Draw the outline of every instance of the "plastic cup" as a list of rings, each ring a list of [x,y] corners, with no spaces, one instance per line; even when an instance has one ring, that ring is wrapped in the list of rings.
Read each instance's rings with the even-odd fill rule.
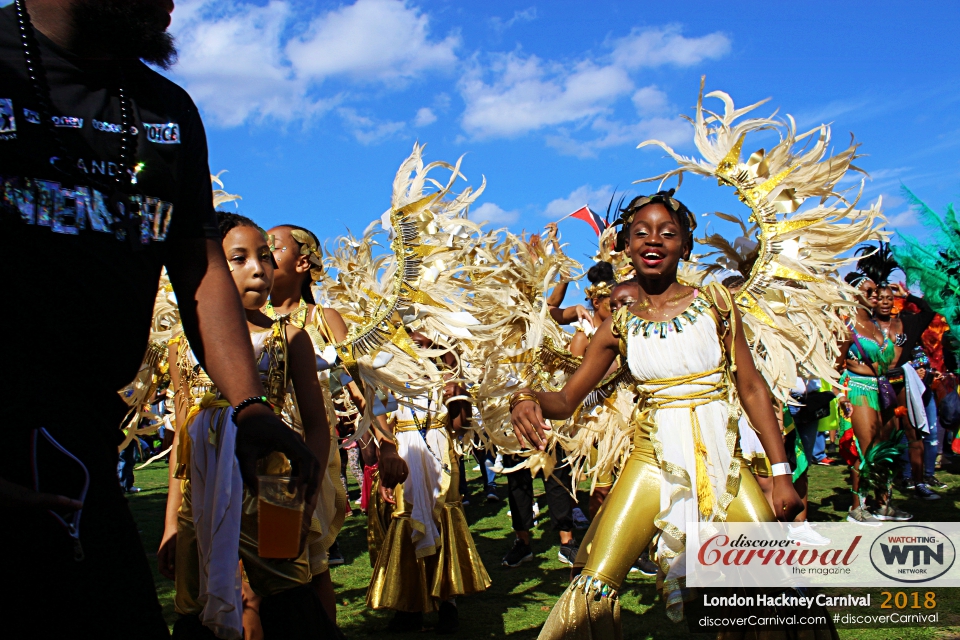
[[[291,476],[258,476],[259,493],[258,502],[258,555],[263,558],[289,559],[298,557],[301,526],[304,505],[303,484],[299,485],[295,491],[290,491]]]

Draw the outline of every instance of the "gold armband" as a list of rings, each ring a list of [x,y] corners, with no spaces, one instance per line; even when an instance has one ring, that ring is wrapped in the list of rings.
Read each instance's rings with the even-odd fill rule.
[[[535,393],[524,391],[519,391],[511,395],[509,404],[511,413],[515,409],[518,404],[525,401],[530,401],[534,402],[538,405],[540,405],[539,399]]]

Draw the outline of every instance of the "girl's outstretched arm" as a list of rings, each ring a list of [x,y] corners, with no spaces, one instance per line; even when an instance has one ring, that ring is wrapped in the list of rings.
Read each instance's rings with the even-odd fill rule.
[[[619,353],[619,339],[613,333],[613,318],[608,318],[595,333],[587,348],[581,365],[569,379],[563,389],[558,392],[535,392],[525,389],[520,393],[534,393],[540,402],[526,401],[518,403],[512,412],[511,421],[516,435],[521,445],[544,450],[546,442],[545,432],[550,429],[543,419],[565,419],[570,417],[580,405],[584,399],[606,375],[611,365]]]

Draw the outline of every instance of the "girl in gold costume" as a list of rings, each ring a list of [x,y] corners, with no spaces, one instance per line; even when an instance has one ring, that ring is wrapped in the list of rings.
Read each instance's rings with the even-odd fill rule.
[[[242,637],[240,589],[237,561],[239,556],[253,592],[263,601],[253,627],[268,637],[313,638],[319,628],[337,634],[310,585],[311,575],[308,553],[304,547],[297,558],[289,560],[264,559],[258,556],[258,506],[256,496],[242,485],[232,447],[234,427],[229,404],[221,399],[184,340],[171,343],[171,383],[176,393],[177,432],[171,458],[165,530],[158,555],[161,572],[176,581],[175,607],[181,617],[174,626],[174,637],[190,638],[202,633],[200,625],[227,639]],[[297,407],[298,422],[294,425],[318,460],[329,457],[330,438],[324,399],[316,371],[314,348],[307,333],[282,318],[272,319],[261,312],[269,297],[274,277],[273,257],[265,233],[247,218],[232,214],[219,213],[224,251],[247,314],[253,348],[268,395],[260,400],[270,404],[278,414],[293,401]],[[260,462],[265,475],[290,475],[290,465],[283,455],[275,453]],[[307,494],[303,526],[304,534],[312,522],[318,493],[313,491]]]
[[[787,472],[776,477],[773,497],[778,513],[771,513],[752,475],[742,469],[734,450],[736,425],[731,407],[739,396],[774,465],[785,466],[786,457],[766,385],[755,368],[740,323],[740,315],[727,290],[716,284],[698,289],[677,282],[678,262],[692,250],[693,215],[667,191],[634,199],[623,212],[619,244],[625,247],[635,268],[640,291],[638,303],[604,322],[588,347],[583,363],[561,391],[554,393],[517,392],[512,399],[512,424],[519,439],[542,449],[548,428],[543,419],[567,419],[605,374],[618,355],[624,356],[641,392],[633,417],[637,424],[633,452],[602,509],[585,536],[577,563],[583,570],[552,611],[540,638],[591,637],[619,637],[619,607],[616,593],[634,561],[660,531],[657,548],[669,612],[677,619],[683,595],[685,524],[716,515],[732,521],[789,521],[803,508]]]
[[[271,317],[284,317],[289,324],[303,330],[310,336],[316,356],[320,380],[330,431],[330,451],[316,510],[307,543],[312,582],[330,619],[336,621],[336,599],[329,571],[328,552],[343,524],[347,507],[346,491],[340,479],[340,462],[336,429],[337,419],[330,387],[330,370],[336,359],[336,351],[332,345],[347,338],[347,327],[340,313],[333,308],[316,306],[311,284],[322,279],[323,266],[318,239],[309,230],[293,225],[280,225],[267,231],[273,242],[273,253],[276,264],[271,300],[265,312]],[[400,480],[404,467],[388,439],[380,453],[384,461],[384,484],[394,486]],[[367,405],[356,382],[351,381],[345,388],[353,403],[362,413]],[[299,413],[296,405],[288,401],[285,412],[292,424],[299,424]],[[383,428],[386,422],[379,418]]]
[[[439,617],[435,632],[442,634],[456,633],[459,627],[456,597],[485,591],[492,584],[477,551],[464,514],[459,491],[459,456],[453,444],[470,418],[470,404],[454,398],[465,395],[459,385],[449,383],[441,392],[404,400],[388,421],[400,453],[408,467],[409,473],[406,481],[384,495],[385,500],[393,504],[392,516],[379,548],[367,597],[368,606],[374,609],[390,608],[396,612],[388,627],[393,632],[421,631],[424,614],[438,609]],[[412,332],[411,339],[425,351],[433,346],[423,333]],[[452,353],[443,358],[452,365]]]

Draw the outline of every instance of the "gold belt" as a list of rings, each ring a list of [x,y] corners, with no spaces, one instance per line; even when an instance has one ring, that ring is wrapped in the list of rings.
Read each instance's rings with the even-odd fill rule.
[[[394,432],[397,433],[413,431],[418,431],[422,428],[427,430],[432,429],[437,429],[445,427],[446,421],[442,416],[440,419],[427,421],[426,427],[422,427],[423,423],[418,423],[412,420],[397,420],[394,427]]]
[[[668,378],[647,380],[636,386],[640,396],[633,418],[637,426],[634,442],[644,452],[653,446],[649,436],[654,425],[650,414],[655,410],[663,408],[678,409],[687,408],[690,412],[692,432],[696,462],[696,485],[699,511],[705,516],[710,516],[713,512],[715,497],[707,469],[708,451],[704,443],[700,426],[696,413],[696,408],[725,398],[728,385],[724,372],[726,367],[722,365],[712,370]],[[683,395],[674,395],[659,393],[683,385],[697,385],[703,388]],[[702,379],[717,374],[721,374],[717,381],[707,381]]]

